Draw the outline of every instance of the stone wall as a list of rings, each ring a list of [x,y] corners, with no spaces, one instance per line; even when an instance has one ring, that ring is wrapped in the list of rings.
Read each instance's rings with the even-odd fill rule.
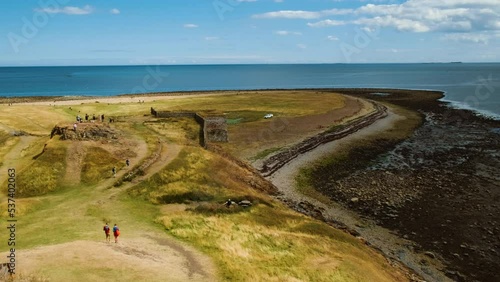
[[[173,118],[186,117],[193,118],[200,124],[202,131],[200,143],[205,147],[207,143],[216,142],[228,142],[228,134],[226,121],[225,117],[221,116],[205,116],[198,113],[192,112],[187,112],[157,111],[153,108],[151,108],[151,114],[158,118]]]
[[[204,138],[205,142],[228,142],[228,136],[226,118],[218,116],[202,117],[200,116],[201,119],[203,119],[203,130]]]

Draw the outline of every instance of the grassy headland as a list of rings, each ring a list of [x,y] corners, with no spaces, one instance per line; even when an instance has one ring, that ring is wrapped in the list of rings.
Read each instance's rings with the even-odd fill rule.
[[[205,280],[240,281],[406,281],[405,271],[391,265],[385,258],[359,240],[322,222],[294,212],[269,195],[273,192],[268,183],[233,160],[203,149],[198,144],[196,123],[183,119],[158,120],[148,116],[150,107],[167,110],[216,111],[240,122],[230,125],[230,132],[243,131],[251,127],[257,132],[269,128],[271,121],[262,119],[262,114],[272,112],[278,117],[300,118],[342,109],[345,105],[343,96],[315,91],[291,91],[263,92],[253,91],[249,93],[236,92],[225,95],[156,99],[141,103],[130,97],[117,99],[114,103],[90,102],[48,106],[23,104],[1,105],[0,124],[32,135],[17,137],[21,140],[10,147],[13,154],[0,155],[0,163],[7,163],[18,171],[17,218],[19,223],[17,249],[19,255],[30,254],[33,262],[18,271],[55,281],[74,279],[89,280],[98,272],[105,279],[131,281],[150,278],[162,271],[146,263],[140,271],[131,259],[137,257],[148,263],[155,247],[147,238],[154,237],[172,247],[170,252],[161,253],[169,262],[189,247],[178,247],[178,241],[195,249],[187,258],[190,266],[199,264]],[[49,134],[54,124],[71,125],[76,114],[84,117],[85,113],[115,117],[117,122],[109,124],[118,134],[116,139],[63,141],[57,136],[51,140]],[[123,236],[118,246],[108,248],[110,259],[101,263],[96,242],[103,241],[102,226],[104,222],[119,223]],[[160,158],[140,176],[115,188],[114,183],[133,168],[123,166],[125,157],[131,157],[134,166],[139,165],[155,153],[159,143],[163,146]],[[41,252],[55,250],[70,253],[80,251],[96,250],[83,260],[75,255],[36,259]],[[253,204],[249,207],[234,206],[227,209],[223,204],[229,198],[236,202],[246,199]],[[209,267],[199,263],[205,257],[214,262],[216,271],[212,274]],[[111,176],[110,169],[112,165],[119,169],[117,179]],[[241,144],[229,143],[225,147],[237,151]],[[64,268],[51,267],[51,263],[64,263]],[[188,268],[183,261],[176,267],[182,270]],[[143,251],[138,252],[131,242],[138,243]],[[48,144],[43,154],[34,159],[42,150],[44,144]],[[3,207],[1,215],[3,220],[8,216]],[[2,244],[0,251],[7,252],[7,245]],[[39,121],[38,117],[46,114],[49,118]],[[120,266],[110,264],[114,260],[120,261]],[[1,206],[6,207],[5,196]],[[2,232],[2,242],[7,239]]]

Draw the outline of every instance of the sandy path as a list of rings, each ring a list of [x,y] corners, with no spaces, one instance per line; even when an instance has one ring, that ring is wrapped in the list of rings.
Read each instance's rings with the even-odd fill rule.
[[[27,105],[42,105],[49,106],[74,105],[78,105],[88,103],[94,103],[97,101],[100,103],[118,104],[119,103],[137,103],[140,101],[148,102],[157,101],[179,99],[190,99],[198,97],[214,96],[221,95],[229,95],[234,93],[226,92],[219,93],[203,93],[195,94],[191,93],[183,95],[158,95],[148,96],[144,95],[135,97],[127,97],[109,96],[86,98],[88,97],[79,97],[76,99],[61,101],[30,102],[20,103],[18,104]]]
[[[0,166],[0,179],[0,183],[4,183],[6,176],[3,172],[7,171],[7,168],[15,168],[18,172],[24,168],[19,166],[20,160],[26,153],[26,152],[30,147],[39,137],[31,136],[20,136],[17,142],[4,157],[4,160],[2,166]]]
[[[81,230],[89,234],[88,238],[99,238],[99,240],[81,240],[60,244],[43,246],[30,249],[17,249],[16,274],[23,277],[47,278],[51,281],[74,281],[77,276],[79,281],[95,281],[105,279],[112,281],[217,281],[217,270],[210,257],[187,245],[168,236],[160,230],[140,221],[122,221],[122,233],[118,244],[105,242],[103,232],[99,230]],[[112,187],[117,178],[109,178],[95,188],[97,192],[91,202],[107,204],[107,209],[113,218],[120,218],[121,211],[119,202],[115,202],[117,194],[121,193],[140,180],[151,176],[177,157],[183,146],[162,142],[162,148],[159,159],[146,169],[146,175],[134,179],[133,183],[127,182],[118,189],[106,189]],[[148,156],[147,144],[141,139],[134,148],[137,156],[131,160],[135,162]],[[75,160],[83,159],[85,149],[81,147],[73,147],[76,143],[69,146],[70,152],[75,154]],[[68,202],[64,205],[79,207],[85,207],[76,198],[74,203]],[[17,143],[15,153],[22,149],[27,141]],[[122,169],[116,177],[121,177],[130,170]],[[75,164],[75,172],[81,166]],[[4,257],[8,254],[3,252],[0,256]]]
[[[121,240],[118,244],[92,241],[77,241],[56,245],[39,247],[28,250],[18,250],[17,255],[17,269],[16,273],[27,276],[32,274],[38,277],[50,277],[50,281],[70,281],[78,277],[78,281],[96,281],[106,279],[113,281],[215,281],[214,271],[209,260],[201,258],[190,248],[168,239],[159,238],[144,234],[143,238],[137,238]]]
[[[69,141],[72,143],[68,147],[66,155],[66,169],[64,179],[64,181],[70,185],[76,185],[80,183],[81,179],[81,174],[82,164],[84,159],[87,152],[87,147],[81,142],[77,142]]]
[[[268,178],[283,194],[283,198],[295,202],[309,202],[315,206],[323,209],[323,215],[327,220],[331,220],[345,224],[349,229],[357,231],[370,245],[380,250],[387,256],[402,262],[408,267],[412,269],[425,279],[429,281],[451,281],[431,265],[423,267],[420,263],[422,257],[413,253],[411,247],[415,243],[403,239],[393,234],[387,229],[383,228],[368,220],[360,218],[357,214],[333,202],[326,204],[307,196],[303,195],[296,190],[295,178],[300,168],[308,165],[324,156],[335,152],[339,146],[346,144],[355,140],[360,140],[369,136],[391,128],[394,122],[403,118],[389,110],[388,116],[375,122],[375,123],[339,140],[324,144],[312,150],[297,157],[278,170]]]

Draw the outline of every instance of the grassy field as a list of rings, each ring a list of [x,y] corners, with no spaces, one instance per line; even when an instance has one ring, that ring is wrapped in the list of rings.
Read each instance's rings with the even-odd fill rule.
[[[219,281],[405,281],[406,277],[400,270],[390,265],[385,258],[359,240],[322,222],[294,212],[257,188],[254,175],[234,162],[200,147],[198,137],[199,129],[195,122],[185,119],[159,121],[145,116],[151,107],[167,110],[221,111],[239,122],[231,126],[244,126],[248,124],[265,123],[261,118],[262,113],[272,112],[282,116],[298,117],[325,112],[342,106],[342,96],[320,93],[266,92],[176,99],[143,103],[94,103],[55,107],[18,105],[8,108],[10,114],[0,113],[0,123],[9,127],[41,135],[28,143],[18,143],[17,149],[24,152],[15,162],[18,173],[17,215],[19,227],[16,234],[18,253],[59,252],[64,244],[75,244],[67,252],[78,246],[83,253],[98,249],[95,244],[103,241],[102,224],[118,222],[123,232],[122,245],[127,254],[120,253],[101,263],[97,254],[83,261],[76,255],[52,256],[50,260],[39,258],[31,267],[34,276],[60,282],[77,278],[82,281],[92,280],[98,272],[102,279],[132,281],[153,279],[153,271],[139,270],[131,258],[147,261],[147,253],[161,247],[148,241],[145,234],[193,249],[192,254],[198,260],[208,257],[215,267],[214,277]],[[135,142],[121,140],[99,144],[86,141],[73,141],[87,148],[81,157],[80,180],[75,183],[64,177],[68,164],[69,141],[49,140],[48,134],[55,123],[71,123],[76,113],[103,114],[119,118],[111,127]],[[172,160],[155,165],[142,176],[117,188],[112,185],[117,181],[109,175],[110,165],[122,163],[123,152],[133,152],[138,165],[155,151],[160,141],[166,146],[166,157],[174,146],[181,147],[180,153],[170,156]],[[253,204],[246,208],[238,206],[227,208],[222,204],[229,198],[234,201],[249,200]],[[1,220],[6,220],[5,188],[1,188],[2,204]],[[11,138],[0,134],[0,147],[12,148],[6,145]],[[27,120],[33,120],[43,114],[49,117],[35,124],[28,124]],[[177,259],[175,254],[156,253],[169,261]],[[22,119],[10,108],[17,108],[25,112]],[[125,260],[121,265],[107,265],[115,259]],[[132,169],[121,166],[119,177]],[[0,244],[0,253],[8,250],[7,244]],[[52,267],[52,263],[64,264],[64,268]],[[7,234],[2,232],[0,241],[5,242]],[[133,242],[139,242],[135,250],[130,247]],[[39,156],[44,144],[48,144],[44,153]],[[209,269],[208,264],[200,264],[201,268]],[[123,251],[117,247],[108,251]]]
[[[165,204],[162,214],[157,217],[157,221],[163,225],[169,234],[194,246],[215,259],[223,280],[234,281],[368,281],[376,277],[376,281],[389,281],[398,277],[391,274],[388,267],[380,263],[381,256],[363,245],[358,239],[318,221],[293,212],[274,200],[253,190],[243,180],[245,171],[224,159],[200,148],[192,147],[184,150],[175,161],[166,166],[162,171],[129,191],[131,197],[142,197],[154,204]],[[247,208],[237,207],[226,208],[223,204],[227,198],[237,201],[245,199],[253,201],[253,205]],[[371,258],[375,258],[379,262],[375,263]]]

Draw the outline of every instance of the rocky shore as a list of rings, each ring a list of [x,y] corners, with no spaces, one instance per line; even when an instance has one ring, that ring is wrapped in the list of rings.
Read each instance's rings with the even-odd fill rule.
[[[307,152],[323,144],[342,138],[359,130],[360,129],[372,124],[379,119],[387,116],[387,108],[381,104],[373,103],[374,111],[366,116],[363,116],[333,129],[329,130],[307,139],[291,147],[281,151],[278,153],[271,156],[264,161],[258,171],[264,176],[269,176],[287,163],[291,161],[299,155]]]
[[[436,281],[452,280],[459,281],[500,281],[500,203],[500,135],[498,131],[500,122],[479,117],[468,111],[448,108],[446,104],[438,101],[443,93],[384,89],[384,95],[372,95],[381,89],[344,89],[339,92],[401,106],[420,112],[425,120],[421,127],[408,139],[396,145],[381,139],[378,143],[382,150],[370,150],[373,148],[357,148],[352,163],[364,158],[364,166],[353,165],[351,171],[349,163],[343,164],[342,169],[333,165],[315,169],[311,180],[317,190],[343,208],[353,211],[363,218],[389,230],[401,239],[411,242],[406,249],[425,258],[420,261],[413,259],[405,260],[406,255],[394,255],[423,277]],[[302,200],[284,199],[290,206],[328,222],[327,210],[318,203],[310,203]],[[360,220],[348,222],[345,227],[355,234],[360,232],[368,234]],[[439,268],[449,278],[444,278],[431,271]],[[386,251],[386,255],[398,250],[398,246]],[[348,219],[338,218],[340,227]],[[390,240],[380,245],[391,244]]]

